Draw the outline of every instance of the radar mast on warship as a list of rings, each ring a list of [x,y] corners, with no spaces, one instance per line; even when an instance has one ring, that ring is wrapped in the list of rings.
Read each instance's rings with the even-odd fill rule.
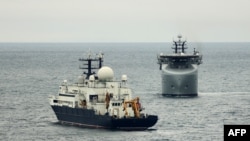
[[[59,87],[59,91],[57,96],[50,96],[49,99],[50,104],[56,116],[60,123],[63,123],[88,127],[97,128],[119,129],[126,130],[144,130],[155,125],[159,117],[155,115],[149,115],[145,113],[142,113],[143,108],[139,101],[139,97],[132,99],[132,95],[131,90],[127,85],[127,76],[122,74],[121,81],[114,80],[114,73],[111,68],[106,66],[102,66],[103,62],[103,54],[91,55],[93,54],[88,54],[87,58],[80,58],[79,61],[83,62],[83,66],[79,68],[88,70],[78,77],[78,82],[74,84],[68,84],[65,79]],[[93,70],[98,70],[97,75]]]
[[[185,41],[182,40],[182,36],[178,34],[178,39],[177,41],[173,41],[173,45],[172,49],[174,49],[174,53],[172,54],[167,54],[165,55],[161,53],[161,54],[157,56],[158,62],[160,66],[160,70],[162,70],[162,95],[167,96],[197,96],[198,94],[198,67],[202,62],[202,56],[199,52],[194,49],[193,54],[187,54],[185,50],[186,49],[187,49],[186,43],[186,39]]]

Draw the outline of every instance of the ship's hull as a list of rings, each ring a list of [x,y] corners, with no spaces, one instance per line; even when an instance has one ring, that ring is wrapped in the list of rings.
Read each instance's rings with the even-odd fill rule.
[[[167,96],[174,96],[178,97],[187,96],[197,96],[198,94],[198,69],[197,65],[191,65],[190,67],[186,68],[172,68],[167,65],[163,67],[162,72],[162,95]]]
[[[157,121],[159,117],[152,115],[150,115],[144,118],[125,118],[119,119],[106,115],[96,115],[94,111],[92,110],[85,109],[81,108],[72,108],[64,106],[53,106],[54,105],[51,106],[54,111],[56,115],[58,120],[62,123],[70,124],[75,125],[93,128],[101,128],[112,129],[133,130],[144,130],[148,128],[153,126]]]

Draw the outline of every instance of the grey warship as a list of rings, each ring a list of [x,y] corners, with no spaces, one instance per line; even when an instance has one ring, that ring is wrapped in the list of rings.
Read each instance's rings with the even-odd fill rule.
[[[162,95],[165,96],[185,97],[186,96],[190,97],[194,96],[198,96],[198,67],[202,62],[202,54],[195,50],[195,47],[193,53],[194,54],[190,54],[186,53],[185,49],[187,49],[186,40],[182,40],[182,36],[178,34],[178,39],[177,41],[173,40],[173,45],[172,49],[174,49],[174,53],[172,54],[167,54],[165,55],[161,53],[162,54],[157,55],[158,63],[160,66],[160,70],[162,70]]]

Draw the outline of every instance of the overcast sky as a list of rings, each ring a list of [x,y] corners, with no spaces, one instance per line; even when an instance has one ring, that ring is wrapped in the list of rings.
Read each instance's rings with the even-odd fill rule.
[[[0,0],[0,42],[170,42],[177,34],[181,34],[186,37],[189,42],[250,42],[250,0]]]

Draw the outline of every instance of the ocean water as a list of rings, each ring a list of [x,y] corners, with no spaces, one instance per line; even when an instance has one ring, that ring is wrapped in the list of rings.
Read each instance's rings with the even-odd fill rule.
[[[171,43],[0,43],[0,140],[8,140],[15,141],[44,140],[59,141],[105,140],[109,141],[114,140],[155,140],[178,141],[208,141],[219,141],[223,140],[223,128],[224,124],[250,124],[250,43],[188,43],[189,48],[187,52],[192,52],[193,46],[203,54],[203,63],[199,67],[199,93],[198,97],[192,98],[169,98],[161,96],[161,72],[157,63],[156,55],[160,53],[171,53]],[[109,66],[114,70],[116,78],[119,80],[122,74],[127,74],[129,86],[133,89],[133,96],[139,96],[142,104],[145,108],[148,114],[154,114],[158,115],[159,119],[155,126],[145,131],[113,131],[101,129],[93,129],[64,125],[59,124],[52,110],[49,105],[48,96],[57,94],[60,83],[65,79],[70,83],[74,83],[83,70],[78,69],[79,65],[78,58],[86,54],[89,50],[94,53],[104,52],[104,65]]]

